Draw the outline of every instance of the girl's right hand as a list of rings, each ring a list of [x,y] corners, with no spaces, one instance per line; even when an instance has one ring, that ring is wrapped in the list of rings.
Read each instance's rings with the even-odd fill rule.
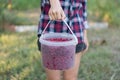
[[[60,4],[60,2],[56,2],[57,1],[58,0],[55,0],[55,1],[55,2],[53,2],[54,0],[52,0],[51,0],[51,4],[51,6],[48,14],[49,14],[50,19],[53,20],[64,20],[66,17],[64,12]]]

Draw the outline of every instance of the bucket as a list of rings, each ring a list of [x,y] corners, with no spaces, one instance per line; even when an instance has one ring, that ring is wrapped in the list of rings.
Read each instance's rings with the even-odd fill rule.
[[[76,44],[78,43],[77,40],[76,36],[75,36],[70,28],[64,20],[65,23],[68,27],[72,34],[66,33],[44,33],[46,34],[42,33],[42,34],[39,40],[41,44],[42,60],[43,66],[46,68],[53,70],[65,70],[70,68],[74,66],[75,56]],[[45,30],[42,31],[44,32]],[[46,27],[47,29],[47,26]]]

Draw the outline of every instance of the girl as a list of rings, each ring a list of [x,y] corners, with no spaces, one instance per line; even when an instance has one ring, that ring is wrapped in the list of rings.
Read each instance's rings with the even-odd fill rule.
[[[79,69],[80,61],[82,55],[88,48],[87,32],[86,29],[88,28],[87,21],[86,4],[87,0],[42,0],[41,3],[41,14],[38,29],[38,38],[39,38],[42,32],[49,21],[52,20],[52,22],[47,29],[48,32],[52,31],[53,32],[69,32],[69,31],[66,26],[62,20],[65,20],[69,25],[73,31],[76,36],[77,36],[78,42],[77,47],[76,45],[76,50],[75,63],[74,67],[71,68],[67,70],[62,71],[63,73],[62,75],[64,80],[77,80],[78,73]],[[61,71],[59,70],[52,70],[45,68],[47,79],[48,80],[61,80]],[[40,44],[38,40],[38,45],[40,51]]]

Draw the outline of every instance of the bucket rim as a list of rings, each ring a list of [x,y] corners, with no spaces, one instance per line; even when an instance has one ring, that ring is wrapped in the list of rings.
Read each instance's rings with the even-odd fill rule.
[[[68,33],[45,33],[44,35],[43,33],[39,39],[39,41],[41,44],[53,46],[63,46],[76,45],[79,43],[77,42],[76,41],[72,34]],[[57,42],[49,41],[45,40],[45,37],[51,36],[49,35],[60,36],[68,38],[72,38],[72,40],[68,41],[61,42]]]

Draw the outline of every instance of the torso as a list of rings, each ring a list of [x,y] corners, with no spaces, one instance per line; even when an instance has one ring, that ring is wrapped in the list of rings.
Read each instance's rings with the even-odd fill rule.
[[[82,16],[83,18],[83,9],[82,11],[83,5],[82,7],[81,1],[84,1],[82,0],[60,0],[61,5],[65,13],[67,18],[66,19],[67,22],[75,34],[77,36],[78,40],[79,43],[83,41],[83,31],[84,29],[83,20]],[[38,34],[42,34],[41,33],[47,24],[50,19],[49,20],[48,12],[50,8],[49,0],[41,0],[41,12],[40,19],[38,27]],[[66,26],[62,21],[53,21],[49,26],[47,30],[48,32],[52,31],[53,32],[70,32]]]

